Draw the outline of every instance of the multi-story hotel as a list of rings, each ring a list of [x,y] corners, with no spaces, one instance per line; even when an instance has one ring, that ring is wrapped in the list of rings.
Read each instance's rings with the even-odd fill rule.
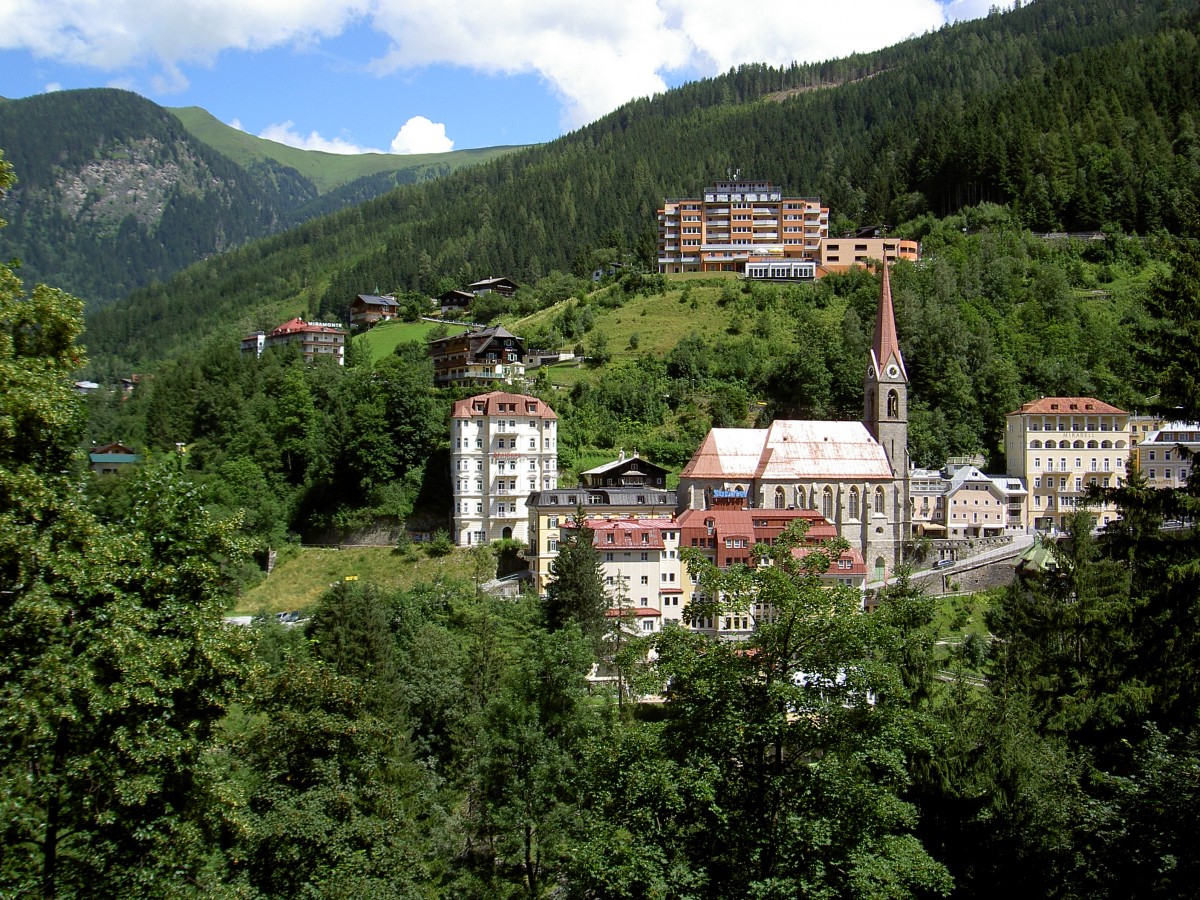
[[[658,273],[730,271],[743,273],[750,257],[768,254],[783,260],[789,258],[818,261],[822,239],[828,237],[829,210],[816,198],[788,198],[768,181],[737,181],[718,182],[706,189],[700,198],[667,200],[658,212]]]
[[[453,480],[454,534],[457,545],[471,546],[509,538],[527,542],[529,538],[527,499],[532,492],[553,490],[557,485],[557,416],[547,404],[533,396],[495,391],[455,402],[451,419],[451,476]]]
[[[1089,486],[1116,487],[1123,482],[1130,453],[1130,417],[1128,413],[1101,401],[1086,397],[1045,397],[1025,404],[1006,416],[1005,448],[1009,475],[1023,479],[1027,489],[1026,526],[1041,530],[1062,529],[1068,516],[1082,504]],[[1112,503],[1092,507],[1098,525],[1104,525],[1119,517]]]
[[[340,365],[344,365],[345,342],[347,331],[335,323],[307,322],[297,317],[278,326],[270,332],[254,332],[241,340],[241,354],[261,356],[265,347],[296,345],[307,362],[325,358],[333,359]]]

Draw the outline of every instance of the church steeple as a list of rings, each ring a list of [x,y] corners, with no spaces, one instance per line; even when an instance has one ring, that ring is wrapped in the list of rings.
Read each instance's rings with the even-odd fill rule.
[[[907,440],[907,395],[908,379],[897,335],[888,264],[886,258],[882,264],[881,290],[870,354],[864,382],[864,424],[886,452],[895,477],[906,478],[908,469]]]
[[[882,264],[882,278],[880,299],[878,305],[871,352],[872,356],[871,361],[876,379],[883,376],[890,361],[894,361],[900,374],[907,380],[905,367],[896,332],[894,310],[890,282],[889,266],[886,257]]]

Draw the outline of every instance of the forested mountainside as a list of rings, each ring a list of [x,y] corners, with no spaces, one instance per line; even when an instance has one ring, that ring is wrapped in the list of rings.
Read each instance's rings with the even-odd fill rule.
[[[213,144],[186,127],[175,114],[134,93],[109,88],[55,92],[0,104],[0,146],[18,173],[18,182],[0,207],[10,226],[0,234],[0,248],[5,258],[21,258],[25,279],[55,284],[80,296],[92,310],[129,294],[131,290],[165,280],[185,266],[318,216],[367,200],[397,186],[436,177],[504,150],[465,151],[408,161],[399,156],[371,155],[371,160],[310,153],[242,135],[253,148],[236,161],[213,146],[221,133],[235,131],[218,123],[196,129]],[[202,121],[194,110],[188,121]],[[305,172],[290,164],[302,161]]]
[[[354,293],[376,289],[427,292],[500,272],[526,282],[553,271],[584,271],[596,249],[634,250],[648,265],[652,261],[655,212],[664,197],[691,195],[732,170],[771,180],[798,194],[817,195],[832,209],[836,228],[882,221],[919,238],[919,217],[986,201],[1007,203],[1029,227],[1147,232],[1176,229],[1185,200],[1200,181],[1200,148],[1196,136],[1198,51],[1195,4],[1155,4],[1116,0],[1045,0],[981,20],[958,24],[879,52],[823,64],[777,69],[756,65],[629,104],[580,131],[434,182],[405,188],[212,261],[90,318],[88,342],[94,358],[138,366],[220,329],[236,331],[263,308],[286,304],[320,318],[338,318]]]

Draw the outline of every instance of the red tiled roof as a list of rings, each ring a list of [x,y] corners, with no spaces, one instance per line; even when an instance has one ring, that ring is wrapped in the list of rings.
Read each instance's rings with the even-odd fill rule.
[[[627,607],[623,612],[628,615],[631,612],[638,617],[661,617],[661,611],[648,607],[637,607],[631,609]],[[609,608],[605,613],[606,617],[615,618],[621,615],[623,611],[613,608]]]
[[[595,547],[607,549],[616,547],[627,548],[662,549],[664,545],[662,534],[664,528],[673,530],[677,527],[671,519],[589,519],[586,525],[594,531],[593,543]]]
[[[1090,397],[1044,397],[1027,403],[1007,415],[1028,414],[1110,414],[1123,415],[1127,414],[1124,410]]]
[[[319,323],[309,323],[298,317],[294,318],[278,326],[270,332],[268,336],[280,336],[285,334],[300,333],[333,334],[346,334],[345,330],[343,329]]]
[[[867,569],[865,561],[860,553],[851,547],[841,552],[840,557],[831,559],[831,563],[826,574],[857,575],[866,575]],[[792,556],[797,559],[801,559],[821,549],[820,547],[801,546],[792,549]],[[849,560],[852,565],[848,568],[838,568],[838,560]]]
[[[508,415],[517,416],[532,415],[542,418],[556,419],[557,416],[550,406],[536,397],[497,390],[454,402],[452,418],[471,418],[477,416],[493,416]],[[530,402],[536,405],[531,413],[525,406]],[[477,409],[476,405],[481,405],[482,409]]]

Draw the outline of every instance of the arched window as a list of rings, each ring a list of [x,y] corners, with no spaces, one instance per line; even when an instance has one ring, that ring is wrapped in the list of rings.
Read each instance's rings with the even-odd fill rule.
[[[506,540],[512,539],[512,527],[505,527],[502,531],[502,538]]]
[[[781,486],[777,486],[774,495],[774,505],[776,509],[783,509],[786,504],[786,496],[785,489]]]
[[[885,512],[885,492],[882,486],[875,488],[874,499],[874,510],[876,514],[883,515]]]
[[[1087,449],[1096,449],[1100,446],[1096,440],[1089,440],[1087,443]]]
[[[823,490],[822,499],[822,515],[828,520],[833,521],[833,492],[831,488],[827,487]]]
[[[1042,449],[1042,442],[1039,440],[1032,440],[1029,445],[1031,449]]]
[[[889,391],[887,399],[887,416],[890,418],[899,418],[899,401],[898,392],[894,389]]]
[[[1045,449],[1057,449],[1057,442],[1053,440],[1047,440],[1045,443]]]
[[[1126,442],[1123,440],[1118,440],[1116,443],[1116,449],[1124,449],[1126,446]]]
[[[1112,442],[1109,440],[1103,440],[1101,443],[1101,449],[1112,449]]]
[[[1084,449],[1084,442],[1081,440],[1076,440],[1073,444],[1073,448],[1078,449]]]
[[[861,508],[860,494],[857,487],[851,487],[849,494],[849,517],[856,520],[860,518]]]
[[[797,509],[809,508],[809,503],[806,494],[806,490],[802,487],[798,486],[795,490],[795,505]]]

